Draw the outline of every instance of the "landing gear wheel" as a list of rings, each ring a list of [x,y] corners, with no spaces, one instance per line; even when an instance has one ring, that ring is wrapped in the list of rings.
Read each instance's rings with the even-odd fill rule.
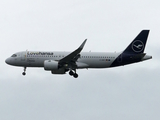
[[[73,78],[78,78],[78,74],[77,74],[75,69],[70,69],[69,74],[69,75],[75,77]],[[74,72],[73,73],[73,71],[74,71]]]
[[[78,78],[78,74],[76,72],[73,76],[74,78]]]
[[[24,72],[21,74],[25,76],[27,74]]]
[[[73,76],[74,74],[75,73],[71,70],[69,73],[69,75]]]

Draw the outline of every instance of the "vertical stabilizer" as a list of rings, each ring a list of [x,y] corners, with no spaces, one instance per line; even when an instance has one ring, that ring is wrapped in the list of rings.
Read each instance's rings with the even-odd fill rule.
[[[148,38],[149,30],[142,30],[138,35],[130,44],[123,52],[123,53],[132,54],[140,54],[144,52],[147,39]]]

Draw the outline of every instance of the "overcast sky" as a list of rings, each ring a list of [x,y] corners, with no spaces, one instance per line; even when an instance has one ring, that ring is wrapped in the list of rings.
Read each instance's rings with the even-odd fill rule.
[[[86,120],[152,120],[160,120],[160,113],[160,54],[159,56],[160,48],[160,18],[159,14],[160,10],[160,1],[156,0],[98,0],[32,0],[0,0],[0,60],[1,64],[0,71],[0,120]],[[150,31],[145,51],[148,54],[153,56],[153,59],[151,60],[122,67],[107,69],[100,69],[78,70],[79,78],[75,79],[67,74],[62,76],[58,75],[53,75],[41,68],[28,68],[26,77],[22,76],[23,68],[10,66],[4,63],[6,58],[11,56],[15,52],[27,50],[60,51],[73,51],[87,38],[88,40],[83,50],[86,52],[90,51],[99,52],[112,52],[124,50],[127,46],[137,35],[142,29],[149,29]]]

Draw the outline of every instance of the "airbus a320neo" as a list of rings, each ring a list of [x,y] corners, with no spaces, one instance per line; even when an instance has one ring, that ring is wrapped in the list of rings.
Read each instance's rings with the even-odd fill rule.
[[[51,51],[47,52],[43,51],[26,51],[18,52],[14,54],[10,57],[5,60],[6,63],[10,65],[24,67],[24,72],[21,74],[26,75],[26,68],[29,67],[42,67],[47,71],[51,71],[52,74],[64,74],[68,72],[70,73],[68,74],[74,77],[75,78],[79,77],[78,76],[76,69],[93,68],[107,68],[121,66],[134,63],[139,62],[150,59],[153,57],[149,55],[146,55],[146,53],[144,53],[145,47],[149,32],[149,30],[142,30],[137,36],[129,45],[124,51],[116,53],[116,52],[111,53],[107,52],[81,52],[87,40],[87,39],[81,44],[79,48],[72,52],[63,52]]]

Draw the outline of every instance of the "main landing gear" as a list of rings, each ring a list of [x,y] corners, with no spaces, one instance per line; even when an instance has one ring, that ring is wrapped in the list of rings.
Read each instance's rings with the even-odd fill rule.
[[[69,75],[75,77],[73,78],[78,78],[78,73],[77,75],[76,70],[73,70],[76,72],[74,72],[71,70],[70,69]]]
[[[26,74],[26,67],[24,67],[24,72],[21,74],[25,76]]]

